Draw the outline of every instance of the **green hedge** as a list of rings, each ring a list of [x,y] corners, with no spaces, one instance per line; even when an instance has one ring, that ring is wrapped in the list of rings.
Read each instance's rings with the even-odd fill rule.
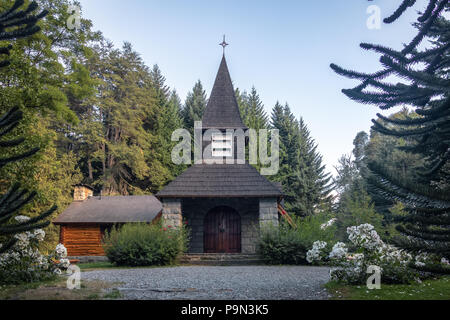
[[[292,217],[297,226],[296,230],[284,221],[277,227],[270,225],[265,226],[261,231],[261,237],[258,247],[258,251],[264,261],[268,264],[273,264],[277,265],[282,264],[297,265],[308,264],[306,260],[306,252],[312,248],[312,244],[317,240],[326,241],[331,243],[335,241],[336,230],[336,226],[333,225],[325,229],[320,227],[332,218],[327,214],[317,214],[306,218]]]
[[[170,227],[166,228],[158,224],[151,225],[138,223],[127,224],[120,227],[116,227],[106,234],[103,241],[105,252],[109,260],[116,265],[133,267],[142,266],[161,266],[174,264],[179,256],[186,251],[188,234],[186,228],[176,229]]]

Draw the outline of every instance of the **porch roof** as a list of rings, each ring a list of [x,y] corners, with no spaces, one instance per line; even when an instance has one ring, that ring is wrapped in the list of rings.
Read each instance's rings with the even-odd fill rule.
[[[279,187],[260,174],[256,169],[248,164],[239,165],[235,164],[230,165],[222,164],[210,165],[202,164],[192,166],[183,173],[175,180],[167,185],[164,189],[157,194],[157,198],[189,198],[212,197],[220,197],[224,198],[235,197],[282,197],[282,193]]]

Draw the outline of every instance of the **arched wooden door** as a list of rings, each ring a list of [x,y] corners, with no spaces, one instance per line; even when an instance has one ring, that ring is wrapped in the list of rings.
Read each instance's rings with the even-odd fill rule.
[[[233,209],[229,207],[223,206],[212,209],[206,216],[204,222],[204,253],[241,253],[241,219],[239,214]]]

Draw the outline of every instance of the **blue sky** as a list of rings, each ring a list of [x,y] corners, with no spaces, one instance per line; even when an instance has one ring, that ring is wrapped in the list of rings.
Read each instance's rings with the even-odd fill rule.
[[[333,167],[342,154],[351,152],[353,139],[360,130],[368,131],[372,120],[378,111],[375,106],[360,105],[348,99],[341,93],[341,89],[354,87],[357,82],[340,77],[328,67],[333,62],[345,67],[360,71],[375,71],[379,69],[379,55],[361,50],[358,43],[365,42],[378,43],[398,49],[416,34],[410,23],[417,19],[416,10],[424,10],[427,1],[421,0],[393,25],[382,25],[381,30],[369,30],[365,24],[369,16],[366,11],[370,5],[378,5],[384,18],[397,8],[401,0],[331,0],[323,1],[297,0],[293,1],[235,0],[80,0],[84,17],[92,20],[96,29],[102,31],[104,36],[120,47],[125,40],[131,43],[148,65],[158,64],[167,79],[167,84],[176,89],[183,100],[199,78],[209,95],[221,59],[222,49],[219,44],[226,33],[229,45],[226,52],[229,69],[235,86],[243,90],[249,90],[255,85],[268,113],[277,101],[288,102],[295,115],[305,119],[330,171],[335,174]]]

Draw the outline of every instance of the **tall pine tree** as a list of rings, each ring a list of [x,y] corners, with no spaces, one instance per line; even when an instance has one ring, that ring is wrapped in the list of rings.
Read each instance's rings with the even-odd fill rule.
[[[264,106],[255,87],[252,87],[250,94],[244,91],[241,95],[239,89],[236,89],[236,94],[239,107],[244,124],[249,128],[257,130],[263,129],[267,129],[269,127],[269,123],[268,116],[264,108]]]
[[[306,216],[311,215],[318,211],[325,204],[329,205],[329,193],[331,190],[330,175],[325,173],[325,167],[322,163],[322,158],[317,149],[317,145],[311,137],[310,132],[303,119],[297,120],[286,103],[284,107],[278,103],[274,107],[272,114],[271,123],[272,128],[279,130],[280,138],[280,169],[278,174],[271,179],[282,183],[286,202],[286,208],[289,213],[295,214],[301,216]]]
[[[194,86],[192,91],[188,93],[182,112],[182,115],[184,123],[184,128],[191,131],[193,135],[195,121],[201,121],[207,104],[207,95],[200,80],[198,80]]]

